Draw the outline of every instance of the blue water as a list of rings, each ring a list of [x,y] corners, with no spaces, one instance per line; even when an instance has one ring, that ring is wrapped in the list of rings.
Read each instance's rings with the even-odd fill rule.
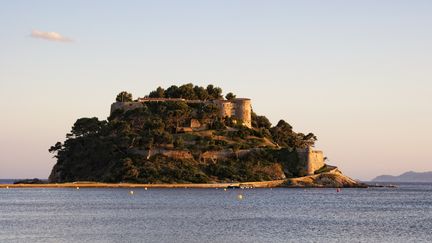
[[[432,184],[405,184],[396,188],[344,189],[338,193],[333,189],[257,189],[245,190],[233,189],[226,191],[219,189],[133,189],[135,194],[131,195],[127,189],[0,189],[0,242],[301,242],[432,242]],[[239,194],[243,194],[243,200],[238,199]]]

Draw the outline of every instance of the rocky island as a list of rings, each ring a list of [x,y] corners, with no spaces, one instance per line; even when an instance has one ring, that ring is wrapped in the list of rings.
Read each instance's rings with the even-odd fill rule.
[[[258,115],[252,111],[251,99],[245,98],[238,98],[231,92],[222,97],[222,89],[211,85],[202,87],[191,84],[178,86],[174,85],[166,89],[159,87],[142,98],[133,99],[131,94],[124,91],[118,94],[111,108],[107,121],[96,118],[80,118],[73,125],[64,142],[58,142],[48,150],[58,159],[49,177],[49,183],[68,183],[78,181],[86,181],[106,183],[127,183],[151,185],[178,185],[191,184],[208,185],[256,182],[256,185],[296,187],[362,187],[365,186],[345,176],[334,166],[326,165],[323,152],[312,149],[317,137],[312,133],[295,132],[292,126],[281,119],[274,127],[265,116]],[[261,183],[271,181],[278,183]]]

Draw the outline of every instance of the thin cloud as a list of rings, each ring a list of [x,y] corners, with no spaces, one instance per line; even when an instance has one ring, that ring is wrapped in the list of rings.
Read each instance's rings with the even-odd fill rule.
[[[73,40],[60,34],[56,32],[45,32],[37,30],[33,30],[30,36],[34,38],[39,38],[52,41],[67,42],[72,42]]]

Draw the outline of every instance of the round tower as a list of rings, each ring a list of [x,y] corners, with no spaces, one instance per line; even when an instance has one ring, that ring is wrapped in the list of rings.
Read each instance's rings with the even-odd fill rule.
[[[250,128],[252,127],[251,120],[251,109],[252,111],[251,104],[251,100],[247,98],[237,98],[232,100],[233,104],[234,102],[235,110],[235,114],[234,114],[236,119],[242,120],[244,125]]]

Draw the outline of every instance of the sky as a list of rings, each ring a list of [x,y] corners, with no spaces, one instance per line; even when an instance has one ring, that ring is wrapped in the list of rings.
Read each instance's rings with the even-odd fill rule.
[[[119,92],[125,90],[137,97],[142,97],[159,86],[165,87],[192,82],[198,85],[213,84],[240,97],[250,97],[254,112],[268,117],[274,125],[281,118],[291,124],[297,132],[312,132],[319,138],[315,148],[323,150],[330,164],[336,165],[347,175],[356,179],[369,180],[378,175],[387,174],[397,175],[407,171],[432,171],[432,13],[432,1],[365,0],[359,1],[332,0],[266,1],[245,0],[147,1],[62,1],[54,0],[26,1],[1,1],[0,15],[0,178],[47,178],[55,161],[47,150],[51,145],[64,140],[76,119],[83,117],[108,118],[111,103]]]

